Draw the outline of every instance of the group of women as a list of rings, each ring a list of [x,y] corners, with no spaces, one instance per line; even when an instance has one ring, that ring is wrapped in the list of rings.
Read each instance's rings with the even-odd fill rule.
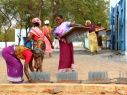
[[[30,77],[29,68],[31,72],[35,71],[36,68],[36,71],[42,71],[42,64],[43,58],[45,53],[49,53],[51,58],[51,54],[52,50],[50,42],[46,36],[45,34],[44,36],[43,30],[41,28],[41,20],[38,18],[33,18],[32,21],[33,27],[31,28],[29,36],[25,43],[25,44],[32,39],[34,40],[33,49],[27,48],[25,45],[23,46],[14,45],[3,48],[2,53],[2,55],[6,62],[7,68],[7,77],[10,82],[17,83],[23,82],[23,68],[24,68],[24,72],[29,82],[33,82],[32,78]],[[24,63],[24,67],[23,65],[23,63],[22,65],[20,58],[21,59],[25,60]],[[34,59],[35,64],[33,67],[33,60]]]
[[[31,82],[33,81],[31,77],[30,76],[28,68],[33,72],[36,68],[36,71],[42,71],[42,65],[39,63],[42,63],[43,59],[45,53],[49,53],[49,55],[51,58],[52,46],[48,28],[48,25],[47,25],[42,28],[41,27],[41,20],[38,18],[33,18],[32,21],[33,26],[30,31],[29,33],[30,33],[27,40],[25,44],[32,39],[34,40],[33,46],[33,50],[30,49],[24,46],[15,46],[15,45],[4,48],[2,51],[3,58],[5,59],[7,66],[7,70],[8,80],[12,82],[22,82],[23,80],[23,66],[20,60],[20,59],[24,59],[25,60],[24,65],[24,71],[27,78],[29,82]],[[72,42],[70,43],[67,42],[65,38],[62,37],[70,28],[71,27],[75,26],[75,23],[73,22],[64,21],[64,19],[62,15],[57,15],[55,19],[57,26],[54,30],[54,35],[57,40],[58,38],[60,51],[59,62],[58,71],[61,72],[75,71],[74,70],[74,53],[73,46]],[[87,21],[85,25],[85,27],[89,27],[89,34],[91,37],[90,42],[91,40],[91,51],[93,52],[97,51],[97,40],[95,32],[92,31],[95,31],[95,27],[92,25],[90,21]],[[36,65],[34,66],[32,65],[32,61],[34,58]],[[49,24],[48,22],[47,24]],[[48,29],[48,33],[47,31]]]

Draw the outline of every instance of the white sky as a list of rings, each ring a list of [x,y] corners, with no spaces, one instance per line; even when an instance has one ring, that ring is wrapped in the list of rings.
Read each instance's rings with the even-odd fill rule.
[[[112,6],[113,7],[121,0],[110,0],[110,8]]]

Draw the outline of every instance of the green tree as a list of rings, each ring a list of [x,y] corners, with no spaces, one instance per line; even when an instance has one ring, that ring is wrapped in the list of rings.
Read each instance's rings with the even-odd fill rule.
[[[23,29],[21,28],[25,28],[26,30],[31,27],[31,22],[30,22],[33,17],[38,17],[42,20],[42,24],[45,19],[49,19],[53,27],[55,25],[54,20],[56,15],[61,14],[68,20],[73,20],[80,24],[84,24],[85,20],[90,19],[92,22],[97,23],[98,21],[101,22],[105,26],[109,20],[109,7],[107,7],[107,5],[109,6],[109,1],[108,3],[103,0],[0,0],[0,5],[4,6],[0,10],[0,18],[3,18],[1,19],[0,20],[0,28],[1,30],[3,26],[8,26],[8,30],[12,25],[12,20],[15,19],[17,23],[18,28]],[[7,33],[7,28],[6,31]]]
[[[11,28],[10,28],[7,33],[7,41],[11,42],[15,42],[15,29]]]
[[[11,14],[14,14],[14,11],[12,10],[13,6],[11,2],[9,1],[3,0],[3,2],[1,2],[1,7],[0,12],[3,19],[4,17],[4,19],[0,21],[1,23],[2,21],[1,25],[1,29],[2,29],[4,34],[4,38],[5,46],[7,46],[7,33],[11,26],[12,26],[12,22],[14,15]]]

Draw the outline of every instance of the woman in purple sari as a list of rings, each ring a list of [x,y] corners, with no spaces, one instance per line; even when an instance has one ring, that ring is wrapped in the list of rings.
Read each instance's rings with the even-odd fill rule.
[[[71,43],[67,43],[66,39],[60,37],[69,30],[71,26],[74,26],[74,23],[69,22],[65,21],[64,23],[63,17],[60,15],[58,15],[55,20],[56,20],[56,22],[58,26],[55,28],[54,33],[55,37],[59,40],[60,52],[59,67],[58,66],[59,72],[66,72],[74,69],[74,57],[73,44]]]
[[[8,76],[7,77],[10,82],[22,82],[23,80],[22,76],[23,78],[23,66],[20,60],[16,57],[15,53],[14,46],[9,46],[5,48],[2,50],[2,55],[6,62],[7,68],[7,74]]]
[[[29,68],[33,73],[34,69],[32,65],[32,62],[33,58],[37,58],[35,57],[39,55],[36,52],[36,50],[32,50],[24,46],[21,46],[14,45],[10,46],[3,48],[2,53],[2,55],[6,62],[7,70],[7,77],[10,82],[15,83],[19,83],[23,82],[23,70],[29,82],[34,82],[30,76],[28,68]],[[23,69],[23,65],[20,60],[21,59],[23,59],[25,61],[24,64],[24,71]],[[41,53],[41,50],[40,51]]]

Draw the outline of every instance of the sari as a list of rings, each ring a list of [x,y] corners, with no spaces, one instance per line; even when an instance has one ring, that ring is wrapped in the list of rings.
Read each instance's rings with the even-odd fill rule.
[[[50,43],[52,48],[53,48],[52,41],[51,28],[52,27],[46,25],[42,27],[42,31],[45,36],[46,36]]]
[[[48,39],[47,38],[38,27],[33,27],[30,32],[30,33],[35,34],[33,35],[37,38],[35,39],[34,40],[34,44],[35,46],[33,47],[42,48],[42,51],[43,50],[45,50],[46,53],[51,53],[52,51],[51,45]],[[43,49],[44,47],[45,47],[45,49]],[[45,43],[45,46],[44,45]]]
[[[9,46],[5,48],[3,48],[2,53],[2,55],[6,62],[7,68],[7,77],[10,82],[22,82],[23,80],[22,81],[23,73],[23,66],[20,60],[16,57],[15,53],[14,46]]]
[[[10,82],[16,82],[14,83],[21,82],[23,81],[23,66],[20,60],[21,59],[25,60],[25,63],[31,63],[33,58],[31,50],[23,46],[9,46],[4,48],[3,47],[2,54],[2,55],[6,62],[7,67],[7,71],[8,79]]]
[[[90,45],[88,46],[90,46],[90,50],[93,54],[93,52],[97,52],[98,50],[98,45],[97,36],[95,32],[94,31],[90,33],[89,34],[89,39],[90,43],[89,41]]]
[[[58,68],[60,72],[63,71],[61,72],[65,72],[74,68],[74,55],[73,44],[71,43],[65,43],[60,40],[59,40],[60,54],[59,64]],[[62,37],[60,36],[64,35],[64,33],[68,31],[70,28],[70,22],[64,22],[62,23],[58,26],[56,28],[54,32],[55,36],[57,36]]]
[[[34,35],[34,49],[38,48],[42,50],[43,51],[44,51],[44,53],[51,53],[52,51],[51,45],[49,41],[46,37],[38,27],[33,27],[30,32],[31,33]],[[38,70],[42,71],[42,66],[44,55],[43,52],[40,52],[41,54],[41,58],[37,60],[39,60],[41,60],[37,62],[37,61],[34,63],[34,67],[35,67],[37,72]],[[35,58],[34,60],[36,60]]]
[[[91,25],[87,25],[84,27],[89,27],[88,32],[89,30],[89,36],[88,34],[89,42],[89,48],[92,53],[99,51],[98,50],[98,45],[97,36],[95,32],[95,25],[93,24],[89,24]]]
[[[101,36],[99,32],[95,33],[97,34],[97,39],[99,48],[101,49],[102,47],[102,34]],[[102,29],[104,28],[100,26],[96,26],[96,31]]]

